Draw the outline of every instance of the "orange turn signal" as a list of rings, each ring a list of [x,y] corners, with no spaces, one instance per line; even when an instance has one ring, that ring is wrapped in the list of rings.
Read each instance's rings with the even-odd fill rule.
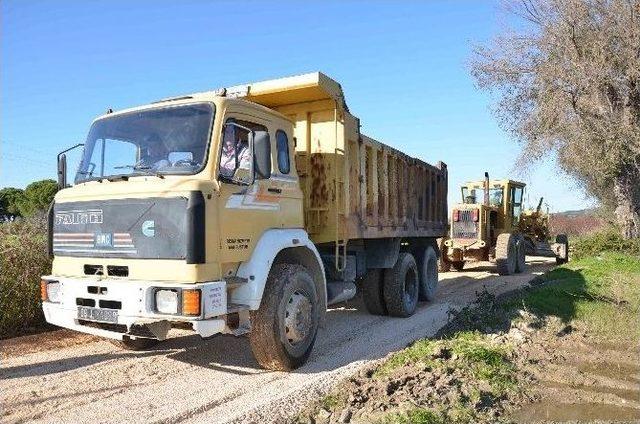
[[[182,314],[185,315],[199,316],[201,312],[201,291],[198,289],[186,289],[182,291]]]
[[[41,299],[43,302],[48,300],[47,290],[47,286],[48,282],[45,280],[41,280],[40,284],[41,294]]]

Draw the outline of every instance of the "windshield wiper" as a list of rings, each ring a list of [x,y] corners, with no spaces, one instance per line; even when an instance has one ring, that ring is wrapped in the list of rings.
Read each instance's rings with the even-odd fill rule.
[[[119,166],[115,166],[114,169],[131,169],[134,171],[140,171],[146,175],[149,175],[156,176],[159,178],[163,179],[164,175],[159,172],[155,170],[152,170],[149,166],[143,165],[121,165]]]

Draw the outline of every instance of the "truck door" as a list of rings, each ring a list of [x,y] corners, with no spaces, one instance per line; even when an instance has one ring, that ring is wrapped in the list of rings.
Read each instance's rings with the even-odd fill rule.
[[[273,136],[268,129],[269,122],[254,116],[237,113],[227,113],[220,140],[219,165],[220,196],[219,213],[221,259],[221,263],[238,262],[248,259],[262,233],[268,228],[279,228],[280,198],[273,192],[271,179],[271,156]],[[256,162],[264,162],[263,158],[254,157],[254,155],[268,155],[269,169],[261,175],[254,170]],[[265,134],[268,138],[268,149],[251,149],[251,138],[260,138],[264,141]]]
[[[279,215],[279,223],[282,228],[302,228],[304,225],[302,206],[302,192],[300,188],[297,175],[293,161],[293,151],[292,139],[285,129],[280,128],[276,124],[275,139],[275,153],[274,168],[270,179],[272,183],[267,190],[279,198],[281,209]]]

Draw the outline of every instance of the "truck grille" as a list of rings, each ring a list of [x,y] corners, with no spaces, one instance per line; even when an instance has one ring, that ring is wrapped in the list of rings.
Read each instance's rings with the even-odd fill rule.
[[[458,212],[459,220],[452,222],[452,238],[471,239],[477,238],[478,234],[478,223],[473,221],[472,210],[459,210]]]

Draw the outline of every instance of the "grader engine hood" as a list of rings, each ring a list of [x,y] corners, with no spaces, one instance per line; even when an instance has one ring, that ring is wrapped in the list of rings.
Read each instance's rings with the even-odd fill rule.
[[[201,192],[193,190],[188,197],[125,199],[119,199],[56,203],[50,214],[50,249],[55,256],[151,259],[183,259],[190,263],[204,263],[204,200]]]

